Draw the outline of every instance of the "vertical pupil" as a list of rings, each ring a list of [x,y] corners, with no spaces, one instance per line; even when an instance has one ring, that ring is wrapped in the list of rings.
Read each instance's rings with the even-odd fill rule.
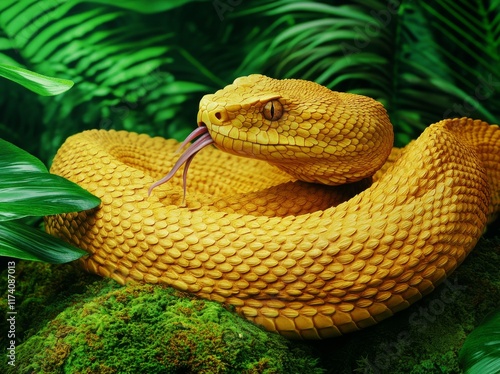
[[[270,114],[271,114],[271,118],[274,118],[274,105],[275,104],[271,103]]]

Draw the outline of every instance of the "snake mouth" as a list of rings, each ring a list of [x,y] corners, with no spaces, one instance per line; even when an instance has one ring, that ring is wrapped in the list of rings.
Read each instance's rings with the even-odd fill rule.
[[[186,147],[187,144],[193,140],[196,139],[179,158],[170,171],[166,176],[151,185],[148,191],[148,196],[151,195],[152,190],[158,186],[167,182],[172,178],[182,165],[185,165],[183,172],[183,205],[185,201],[187,174],[190,164],[197,153],[202,149],[214,142],[209,133],[207,127],[203,124],[190,133],[180,145],[176,152],[179,152]]]

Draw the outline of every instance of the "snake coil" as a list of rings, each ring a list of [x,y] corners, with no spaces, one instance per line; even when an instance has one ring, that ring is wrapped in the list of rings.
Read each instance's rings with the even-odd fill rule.
[[[392,148],[392,127],[382,106],[370,98],[333,92],[317,84],[298,80],[276,80],[256,74],[238,79],[225,88],[202,99],[198,116],[199,127],[189,140],[199,137],[187,150],[177,168],[186,161],[187,179],[170,172],[164,185],[160,179],[176,164],[178,142],[122,131],[90,130],[70,137],[59,150],[51,171],[75,182],[103,200],[100,207],[90,211],[46,217],[47,231],[89,252],[81,261],[85,269],[123,283],[131,281],[166,284],[205,298],[233,305],[245,318],[290,338],[316,339],[337,336],[375,324],[428,294],[465,259],[500,208],[500,131],[498,126],[466,118],[444,120],[428,127],[419,138],[401,150]]]

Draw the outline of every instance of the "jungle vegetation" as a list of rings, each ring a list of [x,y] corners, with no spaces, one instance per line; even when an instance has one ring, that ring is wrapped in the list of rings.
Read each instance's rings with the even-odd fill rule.
[[[7,79],[0,79],[0,137],[3,151],[14,149],[17,155],[44,174],[58,148],[69,135],[91,128],[125,130],[181,139],[194,128],[198,102],[204,94],[213,92],[243,75],[259,73],[278,78],[296,78],[313,80],[334,90],[368,95],[383,103],[387,109],[395,128],[397,146],[404,146],[430,124],[445,118],[467,116],[498,124],[500,114],[500,0],[439,0],[431,2],[404,0],[303,1],[285,0],[153,0],[149,1],[71,0],[3,0],[0,4],[0,66],[23,68],[48,76],[71,80],[75,85],[66,92],[51,97],[36,95]],[[494,337],[484,335],[498,330],[498,311],[464,347],[460,361],[480,372],[485,367],[476,361],[477,357],[487,357],[486,365],[498,365],[499,347],[490,343]],[[3,142],[10,142],[40,159],[42,163],[33,159]]]
[[[261,73],[277,78],[289,77],[313,80],[335,90],[365,94],[382,102],[388,110],[396,132],[396,145],[401,146],[417,136],[427,125],[447,117],[469,116],[494,123],[500,122],[500,74],[500,1],[462,1],[443,0],[431,2],[384,0],[326,1],[261,0],[251,1],[234,0],[116,1],[6,0],[0,3],[0,63],[24,67],[39,73],[75,81],[74,88],[56,98],[36,97],[7,81],[0,81],[0,137],[17,145],[49,163],[56,150],[69,135],[89,128],[122,129],[167,137],[181,138],[194,128],[198,102],[202,95],[213,92],[242,75]]]

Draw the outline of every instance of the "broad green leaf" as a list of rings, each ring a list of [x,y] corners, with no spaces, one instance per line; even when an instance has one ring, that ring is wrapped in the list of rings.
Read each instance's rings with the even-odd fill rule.
[[[35,173],[15,172],[5,175],[0,170],[0,221],[29,216],[41,216],[86,210],[95,207],[100,203],[98,199],[77,185],[59,176],[47,173]]]
[[[69,80],[45,76],[19,67],[11,66],[0,64],[0,76],[1,76],[19,84],[36,93],[43,96],[51,96],[60,94],[68,90],[73,86],[73,82]]]
[[[0,139],[0,221],[10,220],[27,216],[42,216],[91,209],[99,204],[100,200],[76,184],[59,176],[48,173],[44,165],[38,159],[10,143]]]
[[[34,156],[12,144],[0,138],[0,174],[8,175],[15,172],[40,173],[48,173],[47,169],[43,163]]]
[[[496,311],[488,315],[485,319],[467,338],[459,353],[459,358],[461,366],[466,374],[500,373],[500,309]]]
[[[56,264],[70,262],[82,257],[87,252],[72,246],[67,243],[40,230],[18,222],[11,221],[9,222],[0,222],[0,256],[10,257],[28,260],[46,262]]]

